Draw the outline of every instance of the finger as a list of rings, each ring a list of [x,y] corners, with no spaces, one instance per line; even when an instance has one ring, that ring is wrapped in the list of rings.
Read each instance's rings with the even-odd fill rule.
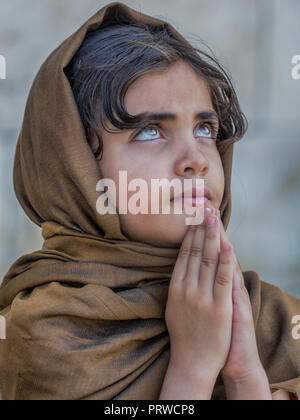
[[[236,268],[236,266],[234,270],[233,281],[233,291],[240,291],[241,289],[241,285],[240,276],[239,276]]]
[[[223,241],[224,243],[229,242],[229,239],[227,234],[224,228],[224,226],[221,218],[220,211],[218,208],[217,213],[218,217],[220,221],[221,240],[221,244]]]
[[[235,263],[234,271],[233,286],[233,290],[241,290],[241,289],[248,293],[245,287],[244,278],[241,269],[240,265],[237,259],[233,248],[232,247],[233,256]],[[224,228],[223,222],[222,222],[220,214],[220,210],[218,209],[217,211],[220,222],[221,240],[221,245],[229,242],[230,243],[228,236]]]
[[[245,286],[244,279],[242,272],[241,272],[239,264],[237,263],[235,267],[235,275],[236,279],[235,284],[235,288],[242,289],[244,289]]]
[[[218,209],[214,208],[214,214],[218,219],[219,217]],[[221,237],[220,235],[220,240],[218,242],[218,253],[220,253],[221,245]]]
[[[199,291],[204,298],[213,299],[213,287],[217,270],[219,255],[217,246],[220,239],[220,234],[218,218],[214,216],[208,216],[205,221],[205,235],[203,251],[200,267],[199,279],[198,286]]]
[[[232,247],[230,243],[224,244],[221,246],[221,250],[219,259],[219,263],[216,275],[214,286],[214,299],[220,303],[223,302],[232,302],[232,291],[234,271],[234,264],[232,251]]]
[[[175,284],[182,283],[187,271],[188,262],[190,253],[190,249],[197,226],[195,225],[190,225],[182,242],[176,262],[174,268],[170,284]]]
[[[221,232],[220,234],[220,239],[218,243],[218,251],[220,255],[221,249]],[[216,209],[216,217],[220,219],[218,220],[221,220],[220,215],[219,211],[220,210]],[[222,221],[221,221],[220,226],[221,228],[222,226]]]
[[[205,238],[205,233],[206,229],[205,224],[205,218],[203,223],[197,226],[197,228],[195,231],[191,246],[185,281],[186,282],[186,286],[190,286],[196,289],[198,288],[198,284],[200,273],[200,269],[202,257]],[[207,206],[205,209],[205,217],[210,214],[213,214],[213,208]]]
[[[252,326],[253,322],[253,316],[251,303],[249,295],[247,289],[243,286],[241,287],[240,277],[238,272],[236,269],[233,275],[233,289],[232,293],[233,299],[233,303],[235,306],[235,310],[234,321],[238,322]]]
[[[202,224],[198,225],[195,231],[193,239],[191,244],[190,251],[185,280],[185,285],[193,287],[196,289],[198,286],[198,281],[200,270],[200,266],[202,257],[203,247],[205,235],[205,227],[203,222]]]
[[[225,244],[229,242],[230,244],[230,241],[226,232],[224,228],[224,226],[222,220],[220,216],[220,212],[221,211],[217,210],[219,221],[220,219],[220,231],[221,233],[220,238],[221,246],[223,242]],[[236,256],[233,248],[233,257],[237,265],[239,266]]]

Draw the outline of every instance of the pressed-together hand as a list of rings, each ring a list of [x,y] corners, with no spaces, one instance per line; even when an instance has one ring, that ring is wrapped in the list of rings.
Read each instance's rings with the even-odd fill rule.
[[[232,324],[232,331],[231,344],[228,357],[224,366],[221,371],[222,377],[227,388],[234,388],[242,390],[242,384],[253,384],[251,393],[258,392],[261,398],[266,397],[271,399],[271,394],[267,378],[258,353],[253,316],[251,304],[249,295],[244,283],[244,279],[232,245],[232,250],[234,261],[234,266],[232,296],[233,305]],[[229,243],[229,240],[220,217],[220,211],[215,209],[215,213],[219,218],[221,229],[221,242]],[[250,390],[247,395],[250,399]],[[236,391],[232,392],[237,395]]]
[[[232,253],[234,261],[234,266],[232,292],[233,311],[232,318],[232,333],[230,351],[225,365],[222,369],[221,373],[225,376],[238,379],[246,376],[259,366],[261,365],[258,353],[256,341],[252,310],[251,304],[248,292],[245,286],[243,276],[232,245]],[[219,210],[214,209],[215,213],[219,220],[221,232],[221,244],[230,242],[226,233],[222,222],[220,218]]]
[[[166,307],[165,318],[170,337],[171,347],[169,366],[175,367],[179,375],[186,374],[197,378],[198,384],[203,378],[203,382],[210,390],[207,395],[212,392],[215,381],[226,361],[230,347],[232,323],[232,285],[234,266],[231,245],[227,244],[229,249],[226,249],[226,241],[222,242],[222,246],[220,250],[220,222],[215,214],[207,217],[201,226],[190,226],[182,243],[169,286],[169,293]],[[209,224],[215,221],[215,225]]]
[[[225,386],[227,399],[272,399],[267,377],[259,358],[256,340],[251,304],[241,271],[232,246],[224,229],[219,210],[210,206],[211,213],[200,226],[190,226],[182,243],[170,283],[165,315],[166,324],[169,332],[171,346],[169,368],[170,373],[162,392],[162,396],[173,395],[193,394],[196,400],[199,396],[210,399],[217,376],[221,373]],[[174,392],[170,394],[166,390],[169,386]],[[181,380],[181,388],[178,384],[179,376]],[[215,220],[215,225],[210,224]],[[196,392],[201,388],[202,392]]]

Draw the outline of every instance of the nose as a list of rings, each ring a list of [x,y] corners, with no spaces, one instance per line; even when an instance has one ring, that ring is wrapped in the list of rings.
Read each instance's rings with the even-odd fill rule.
[[[184,152],[179,152],[180,156],[175,164],[175,172],[177,176],[181,176],[200,177],[205,177],[205,176],[209,170],[209,163],[207,157],[203,151],[204,150],[200,150],[199,146],[194,147],[186,146]]]

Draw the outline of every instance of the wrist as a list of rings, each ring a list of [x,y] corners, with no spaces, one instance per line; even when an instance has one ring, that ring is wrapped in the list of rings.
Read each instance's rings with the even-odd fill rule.
[[[210,400],[212,395],[213,391],[219,372],[216,372],[213,368],[211,369],[207,366],[195,365],[191,363],[187,364],[179,363],[181,364],[175,363],[171,360],[170,360],[159,399],[185,399],[206,400]]]
[[[213,384],[214,385],[219,374],[220,374],[221,368],[213,364],[207,363],[197,363],[189,361],[179,360],[181,361],[175,360],[171,356],[169,363],[169,369],[175,372],[180,372],[183,376],[187,377],[192,378],[196,381],[204,381],[209,384]]]
[[[262,365],[254,368],[250,371],[246,372],[242,375],[234,377],[229,377],[225,375],[222,375],[222,379],[223,379],[227,397],[232,400],[272,400],[272,395],[269,384],[268,378],[264,369]]]
[[[259,377],[260,378],[265,378],[266,374],[264,369],[260,361],[256,363],[243,369],[243,371],[233,372],[228,373],[227,371],[225,374],[223,370],[221,370],[221,375],[224,382],[225,383],[235,385],[239,385],[250,382],[255,378]]]

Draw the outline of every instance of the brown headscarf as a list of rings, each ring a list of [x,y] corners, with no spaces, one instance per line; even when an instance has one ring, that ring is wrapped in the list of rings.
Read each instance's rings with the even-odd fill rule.
[[[170,24],[136,11],[121,3],[114,2],[101,9],[53,51],[41,67],[33,83],[26,106],[23,123],[16,148],[13,177],[16,196],[29,218],[42,228],[44,243],[42,249],[21,257],[11,266],[4,279],[0,291],[0,314],[6,318],[7,338],[0,341],[1,390],[3,399],[113,399],[156,400],[159,396],[169,360],[170,341],[164,318],[170,280],[179,249],[157,247],[128,240],[121,232],[118,214],[100,215],[96,210],[96,202],[99,196],[95,186],[101,177],[99,166],[88,143],[69,82],[63,71],[83,41],[87,31],[99,29],[116,22],[128,24],[135,22],[167,26],[172,35],[187,42]],[[299,343],[292,336],[292,317],[300,313],[300,301],[277,288],[261,281],[254,271],[243,272],[251,299],[260,355],[273,389],[281,388],[296,393],[300,383],[300,362]],[[230,190],[233,141],[226,141],[220,150],[225,176],[225,193],[220,210],[225,229],[229,222],[231,211],[231,197]],[[225,399],[224,387],[219,376],[212,399]]]

